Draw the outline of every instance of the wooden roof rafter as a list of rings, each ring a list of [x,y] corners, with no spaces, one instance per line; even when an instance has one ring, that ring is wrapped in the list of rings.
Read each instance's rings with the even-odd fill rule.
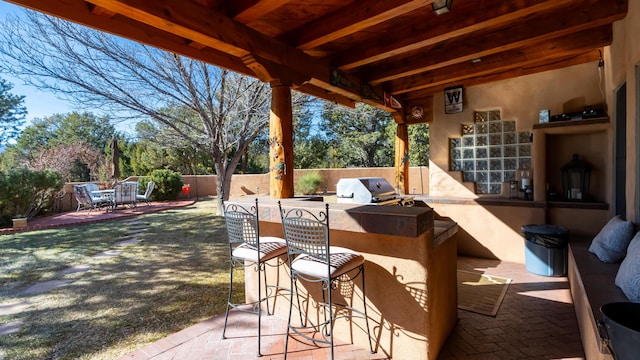
[[[350,106],[361,101],[394,113],[406,111],[385,106],[383,94],[384,90],[405,105],[419,98],[426,99],[452,84],[467,86],[518,76],[542,69],[549,70],[593,60],[594,51],[612,42],[605,29],[626,15],[629,0],[514,0],[503,2],[488,0],[456,0],[449,13],[436,17],[431,8],[431,0],[157,0],[6,0],[131,39],[271,82],[290,83],[292,87],[315,96]],[[470,61],[479,58],[483,60],[478,64]]]

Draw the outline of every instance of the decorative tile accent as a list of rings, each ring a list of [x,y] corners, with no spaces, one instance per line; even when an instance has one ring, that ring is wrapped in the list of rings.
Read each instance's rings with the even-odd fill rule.
[[[474,121],[477,122],[483,122],[488,121],[488,116],[487,112],[474,112]]]
[[[516,133],[510,132],[505,132],[503,135],[503,143],[506,144],[516,144],[517,142],[517,138]]]
[[[491,146],[489,151],[491,159],[492,158],[502,158],[503,154],[502,151],[503,150],[502,146]]]
[[[508,170],[515,170],[519,167],[517,167],[518,164],[517,159],[509,159],[505,158],[504,161],[504,168],[505,172]]]
[[[464,171],[463,174],[463,181],[468,182],[474,182],[475,180],[475,173],[471,171]]]
[[[476,160],[476,170],[479,171],[484,171],[488,170],[488,164],[487,160]]]
[[[490,183],[494,184],[495,183],[500,183],[500,185],[503,181],[503,172],[501,171],[492,171],[488,174],[490,174],[489,179]]]
[[[502,145],[502,134],[490,134],[489,139],[489,144],[492,145]]]
[[[474,161],[472,160],[463,160],[463,170],[466,172],[475,170]]]
[[[516,132],[515,121],[502,121],[499,110],[474,112],[474,124],[462,124],[461,138],[450,138],[450,171],[463,171],[463,182],[475,182],[476,193],[483,194],[500,194],[503,182],[516,181],[517,170],[521,168],[531,168],[531,132]]]
[[[475,133],[478,134],[482,134],[487,133],[489,128],[487,127],[486,123],[482,122],[475,124]]]
[[[505,133],[510,132],[516,132],[515,121],[504,121],[503,128],[503,130]]]
[[[527,143],[531,143],[531,140],[532,134],[528,132],[524,132],[522,133],[518,133],[519,138],[518,142],[522,144]]]
[[[502,121],[491,121],[489,124],[489,132],[493,134],[494,133],[502,133]]]
[[[463,148],[463,159],[470,159],[474,158],[474,149],[472,148]]]
[[[451,171],[462,171],[462,161],[458,160],[456,160],[451,162]]]

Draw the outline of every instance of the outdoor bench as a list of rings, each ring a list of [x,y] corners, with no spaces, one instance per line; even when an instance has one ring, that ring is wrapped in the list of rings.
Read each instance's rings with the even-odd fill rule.
[[[595,254],[589,252],[591,237],[572,237],[569,242],[568,263],[568,276],[573,300],[584,351],[587,360],[598,359],[613,359],[606,349],[598,330],[597,321],[604,319],[600,309],[602,305],[613,302],[625,302],[629,301],[621,289],[615,285],[615,278],[621,263],[605,263],[599,260]]]

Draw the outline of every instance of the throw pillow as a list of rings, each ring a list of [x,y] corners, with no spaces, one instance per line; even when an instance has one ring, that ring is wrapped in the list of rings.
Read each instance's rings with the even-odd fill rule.
[[[627,251],[627,255],[621,264],[615,279],[615,283],[624,293],[631,302],[640,302],[640,231],[633,239],[630,244]]]
[[[612,218],[601,230],[593,240],[588,251],[595,254],[602,262],[613,263],[621,261],[624,257],[628,246],[634,234],[634,227],[631,221],[624,221],[619,215]]]

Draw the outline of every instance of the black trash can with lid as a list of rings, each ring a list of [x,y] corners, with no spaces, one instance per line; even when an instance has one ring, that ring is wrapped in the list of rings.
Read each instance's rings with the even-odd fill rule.
[[[528,271],[538,275],[549,276],[566,276],[567,272],[567,248],[569,232],[565,227],[547,224],[531,224],[522,226],[522,233],[525,239],[525,264]]]

